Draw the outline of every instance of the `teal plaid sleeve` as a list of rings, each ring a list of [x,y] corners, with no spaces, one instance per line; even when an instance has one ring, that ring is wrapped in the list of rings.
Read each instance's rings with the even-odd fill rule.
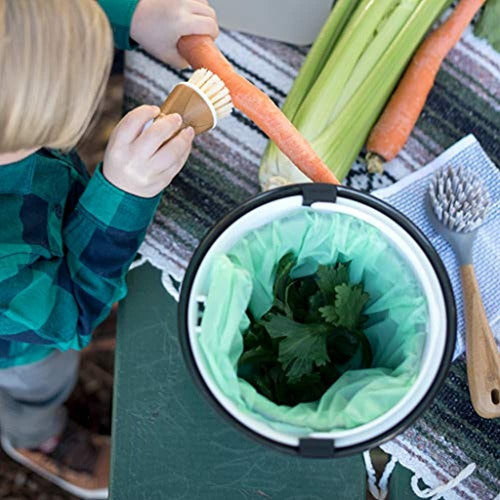
[[[77,210],[92,220],[98,225],[128,232],[141,231],[149,225],[152,215],[158,204],[158,196],[151,198],[143,198],[125,192],[110,184],[103,176],[101,167],[99,167],[94,174],[80,200]]]
[[[130,29],[131,21],[139,0],[98,0],[101,6],[105,12],[109,20],[113,30],[114,38],[116,47],[125,50],[134,48],[136,45],[130,36]]]
[[[87,184],[84,170],[77,174],[69,162],[36,154],[21,165],[14,164],[0,169],[0,368],[39,359],[50,350],[81,349],[89,342],[92,330],[108,315],[113,303],[122,298],[126,292],[125,275],[143,239],[159,200],[159,196],[151,199],[141,198],[126,193],[109,184],[99,168]],[[9,173],[23,176],[7,191],[1,188],[3,179]]]

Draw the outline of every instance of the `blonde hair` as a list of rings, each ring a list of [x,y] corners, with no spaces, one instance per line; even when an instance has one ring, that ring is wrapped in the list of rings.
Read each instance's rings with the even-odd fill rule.
[[[75,146],[87,129],[104,93],[111,66],[113,54],[112,33],[106,16],[95,0],[0,0],[0,153],[40,147],[68,150]]]

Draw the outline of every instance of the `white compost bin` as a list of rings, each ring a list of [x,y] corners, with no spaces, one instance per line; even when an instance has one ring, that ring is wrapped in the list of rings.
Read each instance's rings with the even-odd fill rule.
[[[307,457],[339,457],[359,452],[376,446],[400,433],[416,419],[429,405],[445,378],[450,364],[455,343],[456,317],[455,305],[451,286],[443,264],[428,240],[405,216],[385,203],[371,196],[349,188],[323,184],[304,184],[279,188],[257,196],[236,209],[217,224],[198,247],[188,268],[182,288],[179,306],[179,334],[184,357],[195,382],[209,400],[226,418],[228,423],[268,446]],[[344,213],[361,219],[379,229],[404,258],[417,277],[428,304],[429,326],[417,379],[403,398],[387,412],[366,424],[351,429],[325,433],[315,432],[302,436],[277,431],[260,419],[253,419],[247,414],[242,413],[234,403],[221,392],[211,378],[200,354],[196,336],[200,334],[200,319],[203,313],[202,297],[206,297],[210,284],[209,277],[213,255],[226,253],[246,234],[274,220],[296,212],[302,207],[329,213]]]

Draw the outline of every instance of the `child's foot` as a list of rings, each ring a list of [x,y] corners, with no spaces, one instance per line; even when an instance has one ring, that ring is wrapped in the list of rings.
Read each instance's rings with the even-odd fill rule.
[[[54,448],[49,452],[38,449],[15,449],[6,437],[1,436],[1,444],[4,451],[13,459],[36,472],[65,490],[81,498],[96,499],[104,499],[108,497],[108,488],[110,449],[109,438],[92,434],[73,423],[69,422]]]

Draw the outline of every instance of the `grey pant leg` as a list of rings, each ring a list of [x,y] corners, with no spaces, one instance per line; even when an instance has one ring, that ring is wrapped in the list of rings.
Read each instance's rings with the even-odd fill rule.
[[[48,439],[61,433],[66,423],[66,409],[62,406],[72,391],[78,378],[79,352],[75,351],[56,352],[48,357],[41,361],[26,365],[17,366],[0,370],[0,427],[2,434],[9,438],[14,447],[23,448],[35,448]]]

